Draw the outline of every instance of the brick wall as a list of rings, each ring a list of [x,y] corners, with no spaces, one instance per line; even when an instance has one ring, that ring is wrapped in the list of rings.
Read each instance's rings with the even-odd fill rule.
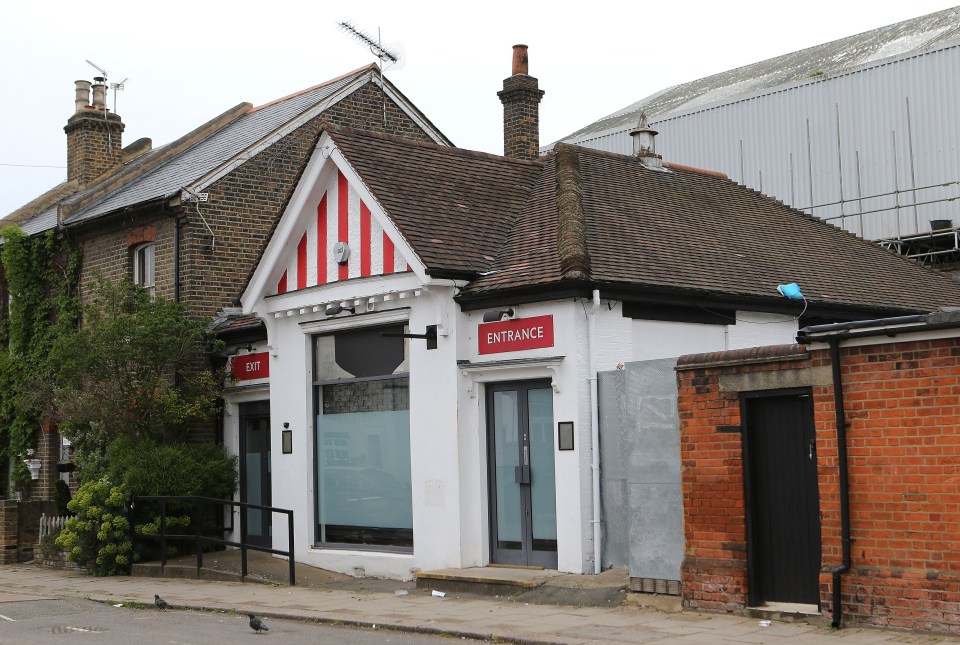
[[[960,633],[960,493],[960,339],[950,338],[841,348],[841,357],[849,471],[852,567],[842,581],[842,606],[844,621]],[[755,349],[751,358],[742,351],[682,358],[678,371],[685,524],[687,546],[683,584],[685,603],[694,608],[739,611],[747,604],[747,575],[741,438],[738,382],[755,390],[757,385],[806,384],[813,394],[821,520],[822,567],[820,577],[821,610],[831,613],[831,569],[841,562],[839,493],[835,414],[832,381],[824,378],[831,366],[827,350],[805,353],[796,347]],[[764,361],[756,361],[758,351],[767,351]]]
[[[18,562],[18,540],[19,528],[18,501],[10,499],[0,499],[0,564],[9,564]]]

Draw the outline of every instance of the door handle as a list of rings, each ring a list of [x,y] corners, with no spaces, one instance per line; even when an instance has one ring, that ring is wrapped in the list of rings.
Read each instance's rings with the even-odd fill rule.
[[[815,460],[816,453],[815,440],[811,439],[808,443],[808,460]]]
[[[530,484],[530,467],[523,465],[521,466],[515,466],[515,483],[522,484]]]

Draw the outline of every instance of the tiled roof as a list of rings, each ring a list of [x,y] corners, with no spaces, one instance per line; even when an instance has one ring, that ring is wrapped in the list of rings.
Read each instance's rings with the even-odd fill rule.
[[[539,163],[504,159],[497,156],[328,125],[327,131],[426,266],[433,270],[456,271],[483,271],[492,266],[511,223],[524,204],[540,172]]]
[[[928,50],[956,42],[960,37],[960,8],[956,7],[894,24],[716,74],[661,90],[598,120],[564,137],[563,141],[576,142],[601,133],[633,129],[642,111],[652,119],[673,112],[680,112],[711,104],[724,102],[810,77],[833,74],[893,57],[899,57],[915,51]]]
[[[732,298],[744,302],[783,303],[776,285],[797,281],[812,305],[884,311],[929,311],[944,305],[960,305],[960,281],[879,247],[716,174],[687,169],[651,170],[634,157],[563,145],[575,152],[578,162],[592,284],[609,288],[689,298]],[[477,277],[463,292],[466,298],[562,286],[557,246],[556,152],[530,163],[335,127],[330,130],[335,142],[430,270],[474,271]]]
[[[886,308],[929,311],[946,304],[960,304],[960,283],[943,273],[927,268],[713,173],[676,169],[666,172],[647,169],[634,157],[576,147],[581,169],[583,207],[588,219],[587,244],[591,261],[591,278],[598,283],[629,285],[634,288],[690,294],[725,294],[734,298],[778,300],[777,284],[798,282],[809,302],[859,308]],[[514,228],[499,262],[500,271],[479,279],[467,289],[472,293],[556,281],[555,222],[555,199],[550,177],[554,154],[546,158],[542,187],[521,219],[530,218],[527,225]]]

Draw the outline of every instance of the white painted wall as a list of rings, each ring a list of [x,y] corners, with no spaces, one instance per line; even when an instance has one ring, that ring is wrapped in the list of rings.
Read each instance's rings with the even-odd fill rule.
[[[423,284],[411,273],[399,275],[356,280],[262,298],[251,308],[265,319],[269,342],[273,495],[273,505],[295,510],[296,559],[306,564],[351,574],[408,580],[416,570],[481,566],[489,563],[489,535],[485,395],[487,383],[549,378],[554,386],[554,421],[575,421],[575,450],[555,452],[558,553],[559,570],[580,573],[593,570],[591,471],[591,413],[588,330],[589,301],[565,300],[515,306],[515,317],[553,316],[555,346],[520,352],[479,355],[477,333],[484,312],[460,312],[452,286]],[[425,340],[409,340],[411,464],[414,539],[414,553],[390,553],[361,549],[315,548],[315,500],[312,335],[370,324],[384,324],[383,316],[407,320],[411,333],[422,333],[428,324],[440,324],[438,349],[427,351]],[[620,303],[603,301],[598,312],[598,368],[615,370],[617,363],[776,342],[792,342],[797,323],[791,319],[763,314],[738,314],[738,325],[720,326],[633,320],[623,317]],[[238,404],[248,395],[228,395],[226,439],[230,450],[238,450]],[[324,304],[341,300],[359,303],[357,314],[325,318]],[[293,432],[293,454],[282,454],[280,441],[284,422]],[[274,523],[274,538],[277,548],[287,546],[286,523]],[[380,299],[371,314],[363,311],[368,298]],[[410,297],[383,301],[383,294],[402,292]]]

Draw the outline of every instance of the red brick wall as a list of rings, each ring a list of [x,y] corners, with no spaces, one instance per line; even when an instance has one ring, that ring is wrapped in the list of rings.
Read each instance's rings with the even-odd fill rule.
[[[939,339],[841,348],[849,466],[852,568],[842,579],[842,608],[845,621],[960,633],[960,475],[960,339]],[[744,364],[742,352],[682,358],[678,372],[686,545],[683,586],[685,601],[692,607],[721,610],[741,610],[747,601],[741,434],[729,431],[740,424],[739,392],[720,388],[721,376],[775,371],[805,373],[830,366],[828,351],[818,350],[801,360]],[[813,384],[812,388],[816,431],[822,543],[821,606],[825,614],[831,612],[831,569],[841,562],[836,425],[832,385]]]

